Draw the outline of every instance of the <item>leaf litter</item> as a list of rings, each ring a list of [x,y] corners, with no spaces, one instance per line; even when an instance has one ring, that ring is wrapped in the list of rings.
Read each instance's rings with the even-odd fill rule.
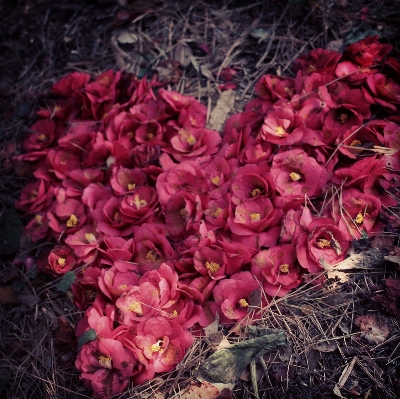
[[[114,0],[84,6],[77,1],[55,5],[51,2],[33,1],[12,9],[5,4],[1,40],[6,50],[0,58],[1,115],[2,145],[13,151],[1,157],[1,203],[10,210],[26,180],[26,170],[15,175],[8,160],[20,152],[26,126],[30,126],[37,103],[52,102],[43,97],[51,83],[67,72],[84,71],[95,73],[101,70],[116,67],[141,74],[153,74],[162,62],[179,62],[168,70],[180,72],[165,75],[172,89],[194,96],[209,106],[211,115],[222,95],[218,89],[220,72],[225,66],[238,65],[242,67],[240,83],[235,93],[235,112],[250,99],[255,82],[266,72],[290,71],[291,61],[308,49],[343,40],[347,43],[359,35],[361,30],[372,29],[395,44],[398,39],[398,27],[391,4],[372,5],[366,22],[360,18],[363,1],[347,2],[324,1],[314,6],[305,1],[303,9],[296,7],[295,2],[263,4],[222,3],[214,6],[183,2],[178,6],[165,2],[135,2],[126,0],[122,2],[125,8],[116,8]],[[399,303],[398,270],[393,267],[393,255],[379,253],[379,263],[369,257],[368,264],[373,270],[365,270],[365,259],[359,270],[345,266],[349,280],[343,283],[329,282],[323,289],[313,284],[319,277],[284,298],[274,300],[268,307],[258,325],[284,330],[291,349],[272,350],[257,360],[257,367],[264,373],[258,383],[259,397],[318,397],[319,392],[334,393],[337,386],[345,397],[355,389],[354,379],[366,399],[371,393],[377,397],[395,397],[400,381],[398,368],[399,326],[394,318],[388,323],[382,320],[370,298],[392,317],[398,317],[398,309],[389,303]],[[56,285],[45,276],[15,276],[1,287],[15,301],[15,295],[23,299],[21,307],[13,307],[11,303],[1,308],[1,344],[2,374],[0,389],[11,397],[34,398],[91,397],[78,380],[73,364],[59,365],[60,345],[81,316],[65,294],[57,291]],[[207,339],[198,339],[176,370],[130,391],[130,397],[150,398],[157,389],[163,398],[182,397],[181,392],[194,387],[193,370],[201,366],[212,351]],[[240,335],[224,332],[233,345],[239,339],[246,341],[249,337],[247,329],[242,327],[234,331]],[[230,395],[241,397],[251,389],[249,383],[240,380]],[[1,270],[9,270],[12,266],[10,259],[3,256]],[[54,337],[60,324],[64,326],[64,336]],[[209,43],[210,52],[203,51],[205,41]],[[218,123],[224,123],[224,110],[219,117]],[[11,54],[14,48],[18,48],[18,57]],[[115,36],[125,23],[127,28]],[[346,385],[354,374],[351,385]]]

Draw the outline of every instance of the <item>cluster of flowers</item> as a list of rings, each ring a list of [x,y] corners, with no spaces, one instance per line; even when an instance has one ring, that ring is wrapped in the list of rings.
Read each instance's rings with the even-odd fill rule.
[[[85,383],[99,399],[124,391],[129,383],[140,384],[161,372],[172,370],[181,360],[193,341],[192,332],[210,324],[218,313],[222,324],[250,323],[259,317],[271,298],[283,296],[301,283],[305,275],[317,273],[343,260],[353,240],[380,233],[396,219],[389,208],[398,204],[395,191],[399,185],[400,116],[400,63],[387,56],[392,47],[369,36],[362,41],[349,46],[343,54],[318,48],[294,61],[296,78],[264,75],[256,86],[257,98],[248,103],[244,112],[234,115],[226,122],[223,135],[206,128],[206,107],[193,98],[163,89],[157,81],[138,80],[127,74],[107,71],[92,81],[86,73],[72,73],[53,85],[52,91],[57,98],[51,106],[38,112],[40,117],[24,142],[25,153],[15,161],[29,164],[37,180],[23,189],[17,208],[33,216],[25,231],[34,241],[54,238],[58,243],[37,265],[57,276],[77,268],[77,278],[71,287],[76,306],[86,314],[77,327],[78,336],[92,328],[98,337],[82,346],[76,362]]]

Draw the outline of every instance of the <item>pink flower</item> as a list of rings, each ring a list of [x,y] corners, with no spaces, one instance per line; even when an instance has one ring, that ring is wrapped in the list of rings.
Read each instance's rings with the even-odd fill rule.
[[[211,277],[212,279],[219,280],[226,276],[225,270],[228,265],[228,259],[226,254],[221,247],[214,246],[206,246],[208,247],[203,247],[196,251],[193,258],[194,260],[194,266],[197,271],[202,274]]]
[[[290,244],[279,246],[274,246],[266,250],[260,251],[252,260],[252,266],[251,271],[258,281],[262,281],[264,290],[268,295],[281,297],[285,295],[300,284],[302,280],[301,278],[300,269],[296,263],[296,247]]]
[[[77,306],[79,310],[84,310],[94,301],[97,296],[98,288],[98,280],[101,275],[101,270],[97,267],[92,267],[88,266],[90,267],[85,268],[82,276],[78,276],[77,278],[71,286],[72,291],[75,305]]]
[[[91,184],[102,183],[104,176],[104,172],[97,168],[87,168],[85,169],[78,169],[71,171],[67,180],[63,180],[62,184],[66,189],[66,193],[68,197],[81,197],[84,190],[87,187]]]
[[[114,166],[112,170],[112,174],[110,182],[115,194],[122,196],[127,194],[131,194],[139,187],[146,185],[147,181],[146,176],[140,168],[129,169],[119,166]]]
[[[255,89],[256,94],[262,98],[267,100],[274,101],[281,99],[290,99],[295,94],[296,90],[296,83],[295,79],[286,77],[282,77],[270,75],[265,75],[257,82]]]
[[[366,100],[371,104],[376,104],[380,105],[390,112],[398,109],[400,102],[400,85],[390,78],[380,73],[376,73],[376,74],[368,76],[367,81],[369,91],[363,88],[363,90]]]
[[[146,358],[153,363],[155,372],[164,372],[172,370],[183,358],[187,349],[193,344],[193,338],[189,331],[183,329],[179,324],[172,320],[169,320],[161,316],[157,316],[144,321],[137,326],[137,335],[134,341],[140,349],[142,349]]]
[[[80,377],[84,379],[85,386],[94,391],[95,397],[101,399],[107,399],[114,395],[122,393],[128,387],[131,374],[138,361],[130,350],[124,347],[122,343],[117,340],[109,339],[104,339],[100,341],[96,339],[85,344],[79,352],[75,365],[82,372]]]
[[[329,73],[334,71],[338,62],[342,55],[339,52],[326,50],[321,48],[319,48],[310,51],[307,55],[301,56],[295,60],[293,68],[295,72],[300,71],[305,75],[309,75],[315,72],[322,73]]]
[[[393,45],[380,43],[377,35],[375,36],[368,36],[361,40],[348,46],[344,53],[344,57],[354,62],[359,65],[364,66],[370,66],[377,63],[381,62],[384,57],[393,49]]]
[[[298,198],[302,198],[306,195],[310,198],[318,196],[324,188],[329,178],[328,173],[323,166],[319,165],[316,160],[310,157],[302,149],[294,149],[277,154],[273,158],[273,163],[271,169],[271,174],[275,181],[277,191],[284,197]]]
[[[63,246],[55,246],[50,252],[48,259],[48,267],[51,272],[55,275],[62,275],[69,271],[74,269],[77,264],[77,260],[73,253],[72,249],[65,245]]]
[[[133,261],[138,264],[138,271],[142,274],[150,270],[156,269],[163,263],[174,258],[174,252],[165,234],[165,229],[152,224],[145,223],[139,227],[134,227],[133,231],[134,241],[134,248],[135,246]]]
[[[280,236],[280,243],[293,243],[295,246],[299,237],[305,230],[305,229],[301,222],[301,216],[302,212],[299,210],[289,209],[283,218]]]
[[[61,149],[52,149],[47,155],[46,162],[48,166],[50,172],[54,173],[58,179],[63,180],[69,177],[70,173],[80,167],[80,161],[78,157],[71,152]]]
[[[30,214],[42,212],[47,212],[51,205],[54,200],[54,190],[52,185],[48,182],[42,179],[40,179],[35,182],[27,185],[26,186],[21,193],[20,198],[15,204],[16,208],[24,211]]]
[[[137,270],[137,265],[132,262],[131,261],[133,257],[133,238],[126,240],[124,238],[120,237],[105,236],[101,248],[98,249],[102,257],[100,261],[101,264],[112,265],[116,267],[119,271],[124,272]]]
[[[72,234],[68,235],[65,241],[75,252],[78,257],[87,257],[89,254],[97,249],[103,240],[103,235],[98,231],[94,225],[85,225],[84,227]]]
[[[247,317],[246,324],[252,324],[252,318],[260,316],[260,311],[265,301],[261,299],[261,288],[259,284],[251,273],[247,271],[243,271],[232,275],[230,279],[224,279],[218,282],[213,291],[213,295],[216,303],[220,306],[223,317],[221,321],[225,324],[232,324],[237,321],[241,321]],[[258,301],[253,299],[259,297]]]
[[[50,146],[54,140],[55,134],[55,130],[56,126],[55,122],[51,120],[46,119],[44,120],[40,120],[33,124],[30,129],[32,133],[24,140],[23,145],[24,150],[28,152],[36,151],[40,151]]]
[[[84,208],[80,201],[73,199],[67,199],[63,202],[57,203],[52,210],[47,213],[50,228],[56,233],[72,233],[76,231],[83,226],[86,220],[86,217]]]
[[[275,144],[282,145],[291,145],[300,142],[305,132],[305,125],[301,116],[290,107],[286,105],[272,108],[268,112],[261,129],[262,129],[261,134],[262,139]]]
[[[37,213],[34,217],[25,227],[24,230],[25,234],[29,236],[34,243],[48,236],[50,230],[47,215],[42,213]]]
[[[309,233],[306,232],[300,235],[296,248],[297,257],[300,265],[306,269],[311,273],[316,273],[323,270],[324,266],[332,266],[345,259],[350,244],[345,233],[340,230],[329,218],[317,218],[307,226]]]
[[[100,290],[112,301],[116,301],[122,294],[128,291],[139,283],[139,275],[132,271],[122,272],[117,269],[113,267],[109,269],[102,269],[102,274],[98,282]]]

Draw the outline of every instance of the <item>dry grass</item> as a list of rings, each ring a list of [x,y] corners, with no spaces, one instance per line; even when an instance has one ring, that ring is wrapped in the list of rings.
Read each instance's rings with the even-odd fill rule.
[[[265,72],[290,76],[293,59],[313,48],[341,45],[349,36],[368,29],[378,31],[399,50],[398,1],[365,0],[273,1],[222,1],[217,3],[202,1],[124,1],[132,8],[123,8],[111,0],[57,2],[46,0],[21,1],[1,3],[0,62],[0,212],[10,209],[27,179],[16,175],[10,163],[10,157],[21,151],[21,141],[33,120],[35,108],[49,100],[46,94],[52,83],[70,71],[83,71],[95,74],[110,68],[121,68],[140,75],[158,73],[173,78],[169,85],[171,89],[196,97],[208,106],[209,116],[220,94],[218,73],[226,66],[238,66],[238,87],[235,93],[235,112],[239,112],[252,96],[255,83]],[[352,372],[341,392],[347,398],[352,385],[357,381],[363,398],[396,398],[400,389],[400,325],[395,319],[385,319],[391,328],[390,338],[381,344],[368,345],[356,335],[353,321],[359,315],[376,311],[369,296],[381,288],[382,279],[397,274],[394,267],[352,274],[349,282],[341,284],[332,281],[322,290],[317,290],[308,285],[273,303],[266,309],[260,325],[285,329],[290,344],[284,349],[261,359],[257,366],[260,371],[258,385],[260,398],[329,398],[344,369],[356,358]],[[19,299],[0,308],[0,383],[8,382],[1,396],[11,398],[91,398],[90,393],[84,389],[73,366],[76,350],[67,341],[81,315],[66,296],[55,289],[56,283],[44,276],[24,273],[13,268],[10,258],[3,257],[0,264],[0,283],[12,286]],[[127,398],[148,398],[156,391],[165,392],[169,398],[179,397],[192,382],[192,372],[212,350],[205,339],[198,339],[176,370],[139,387],[133,387]],[[253,398],[250,381],[240,380],[232,394],[236,398]],[[128,31],[135,42],[122,44],[118,40],[119,34]],[[198,50],[201,43],[209,43],[209,55]],[[179,60],[188,65],[178,68],[168,60]],[[366,19],[361,19],[361,7],[370,8]],[[41,251],[39,247],[26,249],[36,256]],[[65,336],[56,335],[62,325]]]

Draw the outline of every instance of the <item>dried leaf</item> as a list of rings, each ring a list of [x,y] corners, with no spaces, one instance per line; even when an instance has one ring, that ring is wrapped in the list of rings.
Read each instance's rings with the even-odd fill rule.
[[[132,44],[137,42],[138,41],[138,37],[137,35],[126,30],[124,30],[117,34],[117,41],[121,44]]]
[[[202,74],[210,80],[214,81],[214,78],[212,72],[208,69],[209,65],[207,64],[203,64],[205,65],[200,65],[200,70]]]
[[[0,287],[0,303],[1,305],[14,304],[18,304],[22,301],[18,298],[18,294],[15,292],[11,286],[3,286],[5,287]]]
[[[369,343],[374,344],[378,344],[384,342],[389,335],[390,331],[385,321],[376,314],[369,314],[364,316],[360,316],[355,319],[355,324],[360,328],[361,332],[361,337],[365,338]]]
[[[180,42],[180,44],[179,42],[175,48],[175,50],[173,56],[174,60],[179,62],[182,66],[186,68],[192,61],[191,59],[193,55],[192,50],[190,47],[185,44]]]
[[[24,304],[28,306],[29,308],[33,308],[36,304],[40,302],[40,298],[35,295],[31,294],[20,294],[19,297],[20,301]]]
[[[344,369],[338,382],[335,386],[333,390],[333,393],[341,398],[346,399],[345,397],[341,395],[340,389],[342,388],[349,377],[350,376],[355,364],[357,360],[357,359],[356,355],[352,360]]]
[[[230,111],[232,111],[234,106],[234,90],[227,90],[223,92],[218,100],[216,105],[212,112],[211,112],[209,125],[210,129],[219,131],[222,129],[224,122],[225,122]]]
[[[354,253],[344,260],[335,265],[331,266],[324,266],[325,270],[332,271],[344,270],[361,269],[365,269],[378,268],[384,261],[384,256],[378,249],[374,248],[363,252],[359,254]]]
[[[220,392],[218,388],[217,388],[212,384],[205,381],[199,386],[192,384],[192,386],[188,390],[181,394],[180,395],[180,399],[216,399],[218,396]]]
[[[334,279],[342,283],[344,283],[348,281],[349,279],[348,275],[346,273],[338,271],[328,271],[327,274],[328,279]],[[334,287],[334,284],[333,285]]]
[[[231,345],[227,348],[221,349],[210,356],[199,368],[196,373],[200,378],[210,382],[231,383],[238,379],[251,360],[264,355],[267,351],[278,348],[286,344],[286,338],[283,330],[260,330],[260,336],[256,338],[244,341]]]
[[[332,352],[336,350],[337,349],[337,345],[332,341],[324,341],[312,347],[315,349],[321,352]]]

